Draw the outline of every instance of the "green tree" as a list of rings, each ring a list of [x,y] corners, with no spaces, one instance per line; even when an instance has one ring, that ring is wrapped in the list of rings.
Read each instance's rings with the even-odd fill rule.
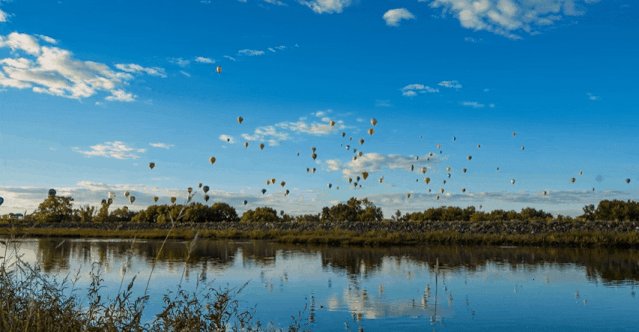
[[[64,196],[48,196],[38,207],[33,216],[36,221],[44,223],[63,222],[72,220],[73,216],[73,198]]]
[[[216,202],[211,206],[212,214],[211,221],[226,222],[236,222],[240,220],[238,216],[237,211],[233,207],[226,203],[220,202]]]
[[[95,206],[94,206],[84,205],[86,206],[82,206],[79,208],[74,210],[74,220],[81,222],[86,223],[92,222],[95,214],[96,209]]]
[[[242,222],[279,222],[280,218],[276,210],[272,208],[268,207],[259,207],[254,210],[249,210],[244,213],[241,219]]]

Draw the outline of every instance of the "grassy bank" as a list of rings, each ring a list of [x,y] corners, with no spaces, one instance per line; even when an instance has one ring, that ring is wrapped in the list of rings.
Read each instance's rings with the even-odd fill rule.
[[[509,222],[488,222],[482,223],[450,222],[392,223],[371,224],[363,223],[335,224],[300,224],[296,223],[270,224],[220,223],[207,224],[181,225],[174,228],[145,225],[116,224],[106,225],[69,224],[53,225],[36,224],[24,225],[1,225],[0,236],[31,237],[108,238],[163,239],[167,237],[173,239],[193,239],[196,235],[200,238],[219,239],[254,239],[271,240],[285,243],[376,246],[437,244],[514,245],[547,246],[639,248],[639,225],[633,222],[583,223]]]

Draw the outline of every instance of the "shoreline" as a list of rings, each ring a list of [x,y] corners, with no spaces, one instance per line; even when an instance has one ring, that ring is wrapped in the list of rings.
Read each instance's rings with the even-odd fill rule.
[[[343,246],[411,246],[429,244],[500,245],[553,247],[596,247],[639,248],[639,222],[590,222],[586,223],[544,222],[484,222],[480,223],[458,222],[429,222],[329,223],[312,224],[304,223],[227,223],[179,224],[172,229],[170,225],[120,223],[106,224],[0,224],[0,236],[9,237],[28,237],[39,238],[54,237],[77,238],[117,238],[162,239],[171,231],[169,238],[189,240],[194,238],[209,239],[268,240],[284,243],[299,244],[313,244]]]

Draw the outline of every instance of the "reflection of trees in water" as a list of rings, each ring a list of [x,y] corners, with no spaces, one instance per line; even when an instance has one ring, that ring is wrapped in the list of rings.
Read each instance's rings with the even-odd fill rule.
[[[529,269],[533,271],[547,264],[553,264],[556,269],[568,268],[571,264],[584,267],[588,278],[609,283],[616,283],[630,280],[639,282],[639,256],[636,250],[609,249],[605,248],[591,249],[569,248],[518,248],[450,246],[388,247],[373,248],[359,247],[320,247],[287,245],[264,241],[199,240],[193,245],[189,256],[190,241],[168,241],[158,258],[160,263],[184,265],[184,260],[189,257],[187,264],[189,268],[201,269],[204,262],[208,268],[225,269],[233,265],[236,257],[243,257],[243,266],[273,266],[277,256],[285,259],[302,255],[321,256],[321,263],[324,268],[343,271],[353,280],[364,278],[379,273],[384,263],[405,264],[428,264],[431,270],[438,258],[443,269],[455,271],[461,268],[471,272],[484,269],[488,263],[498,263],[513,270]],[[114,259],[122,259],[130,255],[137,257],[146,262],[151,262],[156,256],[163,243],[159,240],[141,241],[125,240],[105,241],[99,240],[38,239],[37,256],[44,271],[68,270],[70,260],[76,260],[83,264],[90,264],[96,261],[108,266]]]

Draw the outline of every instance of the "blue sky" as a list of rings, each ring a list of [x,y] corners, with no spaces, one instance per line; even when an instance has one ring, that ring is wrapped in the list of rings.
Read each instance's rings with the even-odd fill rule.
[[[519,208],[530,205],[559,213],[576,214],[584,204],[607,198],[635,198],[639,197],[638,108],[639,10],[631,0],[557,0],[285,1],[113,1],[103,2],[14,0],[0,2],[0,195],[6,199],[1,212],[33,209],[51,187],[75,197],[79,204],[96,204],[110,191],[119,192],[118,204],[125,204],[121,192],[131,190],[138,196],[135,209],[150,203],[151,196],[185,196],[185,188],[202,182],[212,187],[214,200],[225,200],[239,207],[246,198],[252,207],[265,204],[296,213],[311,212],[351,196],[369,197],[388,212],[417,210],[440,205],[482,205],[486,208]],[[372,175],[355,191],[346,179],[364,171]],[[271,178],[286,182],[291,195],[284,196],[285,188],[265,184]],[[371,117],[379,120],[373,136],[367,135]],[[411,165],[428,167],[427,175],[410,171]],[[310,159],[312,145],[317,147],[317,161]],[[364,155],[352,161],[354,147]],[[212,154],[218,159],[215,165],[207,163]],[[240,125],[235,121],[240,114],[246,120]],[[151,171],[147,166],[151,160],[158,165]],[[433,180],[427,187],[422,179],[427,176]],[[315,174],[306,173],[308,167],[318,168]]]

